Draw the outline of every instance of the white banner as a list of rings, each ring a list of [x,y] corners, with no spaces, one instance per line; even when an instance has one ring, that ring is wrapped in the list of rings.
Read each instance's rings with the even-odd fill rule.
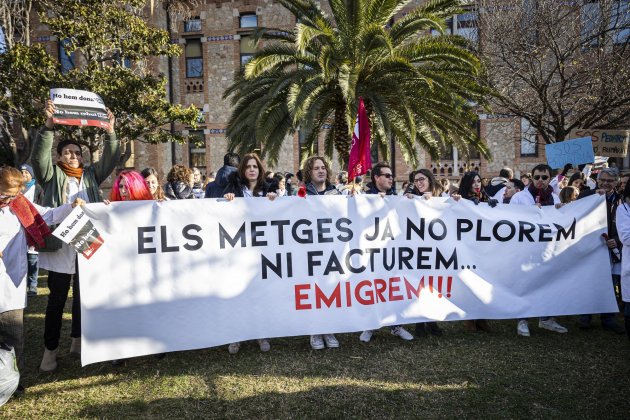
[[[500,205],[494,208],[464,200],[459,202],[372,196],[347,197],[333,196],[299,198],[285,197],[271,201],[261,198],[237,199],[232,202],[211,199],[158,202],[144,201],[86,205],[85,210],[104,242],[89,260],[80,258],[83,364],[163,352],[211,347],[249,339],[358,331],[428,320],[499,319],[618,311],[612,287],[608,252],[600,236],[606,229],[605,200],[600,196],[589,197],[559,209]]]

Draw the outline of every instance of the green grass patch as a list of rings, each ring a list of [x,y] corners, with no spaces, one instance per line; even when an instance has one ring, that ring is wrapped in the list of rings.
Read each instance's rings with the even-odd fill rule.
[[[312,351],[307,337],[294,337],[271,340],[272,351],[261,354],[255,342],[244,343],[238,355],[229,355],[226,346],[201,350],[171,353],[161,360],[151,356],[131,359],[118,368],[106,362],[81,368],[79,358],[69,354],[71,298],[67,303],[57,371],[49,375],[38,371],[43,349],[43,331],[47,289],[40,287],[40,295],[29,299],[25,320],[27,370],[23,374],[27,392],[22,398],[10,400],[0,411],[0,417],[9,419],[104,418],[484,418],[628,418],[630,411],[630,343],[627,337],[603,331],[595,317],[591,331],[579,331],[576,317],[563,317],[559,321],[570,329],[569,334],[558,334],[538,329],[535,321],[530,322],[532,337],[524,338],[516,336],[516,320],[492,321],[493,333],[468,333],[460,322],[440,323],[445,333],[443,337],[428,337],[405,342],[391,335],[387,328],[379,330],[370,344],[359,343],[358,334],[339,334],[341,349]]]

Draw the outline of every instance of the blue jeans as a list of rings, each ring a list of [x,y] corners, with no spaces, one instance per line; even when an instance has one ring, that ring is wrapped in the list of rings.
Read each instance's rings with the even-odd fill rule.
[[[34,254],[28,253],[27,256],[28,265],[27,288],[30,291],[37,291],[38,279],[38,271],[39,273],[38,264],[38,254]]]

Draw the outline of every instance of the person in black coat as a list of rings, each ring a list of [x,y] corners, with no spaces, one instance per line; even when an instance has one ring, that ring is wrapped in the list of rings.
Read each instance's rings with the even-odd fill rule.
[[[231,202],[237,197],[266,197],[272,201],[277,197],[276,193],[269,190],[269,185],[264,180],[264,169],[261,161],[257,154],[250,153],[243,156],[237,171],[229,175],[223,197]],[[270,350],[270,346],[269,342],[265,337],[257,340],[261,351],[266,352]],[[236,354],[240,348],[240,342],[230,343],[228,348],[229,354]]]
[[[275,199],[275,192],[270,190],[270,186],[265,180],[262,162],[256,153],[250,153],[243,156],[237,171],[231,173],[228,177],[226,186],[223,191],[223,197],[230,200],[236,197],[265,197],[269,194],[273,194]]]
[[[227,185],[229,175],[237,171],[237,168],[240,163],[240,158],[238,154],[229,151],[224,157],[224,165],[218,171],[214,181],[208,183],[205,192],[205,198],[219,198],[223,197],[223,192]]]

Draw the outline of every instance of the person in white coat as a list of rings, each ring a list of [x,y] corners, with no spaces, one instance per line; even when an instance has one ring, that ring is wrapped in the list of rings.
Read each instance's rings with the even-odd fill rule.
[[[616,211],[616,224],[618,237],[622,245],[621,272],[621,278],[620,282],[621,288],[621,296],[624,303],[624,310],[625,330],[630,339],[630,183],[626,183],[625,187],[622,193],[622,200]]]
[[[557,209],[562,205],[559,198],[555,193],[550,183],[552,176],[552,168],[545,164],[539,164],[534,167],[532,171],[532,181],[525,190],[519,192],[513,195],[510,201],[509,205],[535,205],[539,207],[555,205]],[[567,333],[568,329],[558,323],[555,318],[547,316],[539,318],[539,327],[551,331],[559,333]],[[519,319],[517,326],[517,333],[519,336],[530,337],[529,325],[527,319]]]
[[[45,237],[51,234],[47,224],[60,223],[70,212],[72,207],[83,204],[83,200],[78,199],[72,205],[68,204],[55,208],[46,208],[30,203],[21,192],[24,185],[21,172],[15,168],[7,167],[0,167],[0,341],[9,344],[15,349],[18,369],[21,373],[24,368],[24,356],[23,311],[26,305],[27,269],[27,250],[29,245],[42,245]],[[18,390],[23,392],[24,388],[20,385]]]

